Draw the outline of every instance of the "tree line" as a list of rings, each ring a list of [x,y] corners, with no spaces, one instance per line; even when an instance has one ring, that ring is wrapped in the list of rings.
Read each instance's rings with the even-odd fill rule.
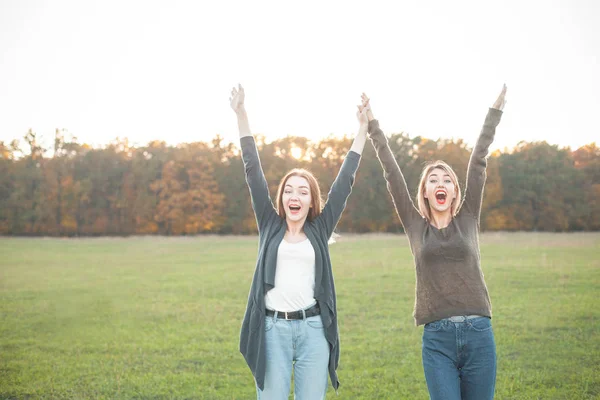
[[[130,146],[126,139],[119,139],[102,148],[95,148],[65,137],[64,131],[56,130],[53,148],[45,149],[34,131],[30,130],[24,138],[23,146],[16,140],[10,143],[0,142],[0,235],[19,235],[80,236],[152,234],[166,235],[217,234],[248,234],[257,232],[238,144],[226,143],[218,135],[210,142],[183,143],[173,147],[161,141],[153,141],[144,146]],[[573,150],[542,142],[521,142],[513,149],[493,152],[488,159],[487,178],[481,218],[481,230],[587,231],[600,230],[600,149],[592,143]],[[351,144],[350,137],[327,137],[315,143],[301,137],[287,137],[268,143],[258,134],[257,143],[264,171],[274,199],[279,179],[292,167],[308,168],[317,176],[325,198]],[[366,145],[353,191],[337,230],[341,232],[401,232],[402,228],[391,202],[380,165],[371,145]],[[430,140],[401,133],[388,136],[391,148],[404,174],[411,192],[415,196],[420,173],[425,162],[440,159],[448,162],[456,171],[463,189],[471,148],[462,140]]]

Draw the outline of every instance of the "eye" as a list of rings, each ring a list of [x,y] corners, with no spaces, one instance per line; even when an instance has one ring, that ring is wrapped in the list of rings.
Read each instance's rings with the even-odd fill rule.
[[[305,196],[309,194],[308,192],[302,192],[301,194]]]
[[[448,184],[452,183],[451,180],[448,179],[444,181],[446,182],[444,183]]]

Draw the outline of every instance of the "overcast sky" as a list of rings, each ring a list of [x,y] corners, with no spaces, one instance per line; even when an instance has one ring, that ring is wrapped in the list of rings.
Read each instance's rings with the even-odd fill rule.
[[[219,134],[228,141],[237,141],[237,122],[227,100],[232,86],[242,82],[246,89],[246,101],[252,132],[265,134],[268,140],[292,134],[318,140],[329,135],[354,134],[358,128],[355,112],[362,91],[371,96],[374,113],[385,133],[404,132],[429,138],[461,138],[473,145],[485,116],[505,82],[508,86],[507,105],[493,148],[512,147],[522,139],[574,147],[599,140],[600,90],[600,2],[591,0],[561,1],[430,1],[360,1],[84,1],[0,0],[0,140],[7,142],[23,136],[30,128],[49,140],[56,128],[65,129],[81,142],[101,146],[120,136],[137,145],[159,139],[171,144],[210,140]]]

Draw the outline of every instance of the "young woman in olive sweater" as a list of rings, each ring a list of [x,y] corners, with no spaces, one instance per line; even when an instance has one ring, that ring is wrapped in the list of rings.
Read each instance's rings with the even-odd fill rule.
[[[415,208],[404,178],[378,122],[373,117],[368,98],[363,93],[363,104],[367,109],[369,135],[383,169],[388,189],[409,241],[416,268],[416,293],[414,316],[416,325],[424,325],[422,352],[424,372],[431,399],[462,400],[484,400],[493,398],[496,378],[496,353],[491,321],[491,304],[481,267],[478,235],[483,191],[486,178],[486,157],[500,120],[505,102],[506,85],[489,111],[469,161],[464,198],[462,199],[456,175],[449,165],[441,161],[432,162],[423,169],[417,195],[418,208]]]
[[[359,131],[330,190],[326,203],[322,208],[318,182],[308,170],[296,169],[288,172],[280,182],[275,207],[272,203],[244,106],[244,91],[241,87],[232,89],[230,103],[237,116],[246,178],[259,231],[259,244],[258,257],[240,336],[240,349],[255,378],[258,399],[287,399],[290,392],[292,369],[294,374],[294,392],[296,400],[316,400],[325,398],[328,374],[336,391],[339,384],[336,371],[340,356],[335,290],[328,245],[328,241],[344,209],[352,187],[366,139],[367,125],[366,108],[358,106]]]

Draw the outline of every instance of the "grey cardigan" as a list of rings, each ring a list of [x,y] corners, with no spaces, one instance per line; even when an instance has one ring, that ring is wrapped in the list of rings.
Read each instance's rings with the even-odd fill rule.
[[[252,372],[258,387],[263,391],[266,365],[265,338],[265,294],[274,287],[277,254],[278,248],[285,234],[287,225],[285,219],[279,216],[272,203],[267,183],[262,170],[257,149],[253,136],[241,137],[242,156],[259,234],[258,258],[249,294],[247,306],[241,329],[240,340],[240,350]],[[336,372],[340,355],[336,305],[336,296],[328,245],[329,240],[345,207],[347,199],[351,192],[360,159],[359,153],[350,151],[347,155],[329,193],[327,201],[320,215],[312,221],[305,221],[304,231],[315,251],[315,298],[320,305],[323,324],[330,351],[328,368],[333,387],[337,390],[339,383]]]

